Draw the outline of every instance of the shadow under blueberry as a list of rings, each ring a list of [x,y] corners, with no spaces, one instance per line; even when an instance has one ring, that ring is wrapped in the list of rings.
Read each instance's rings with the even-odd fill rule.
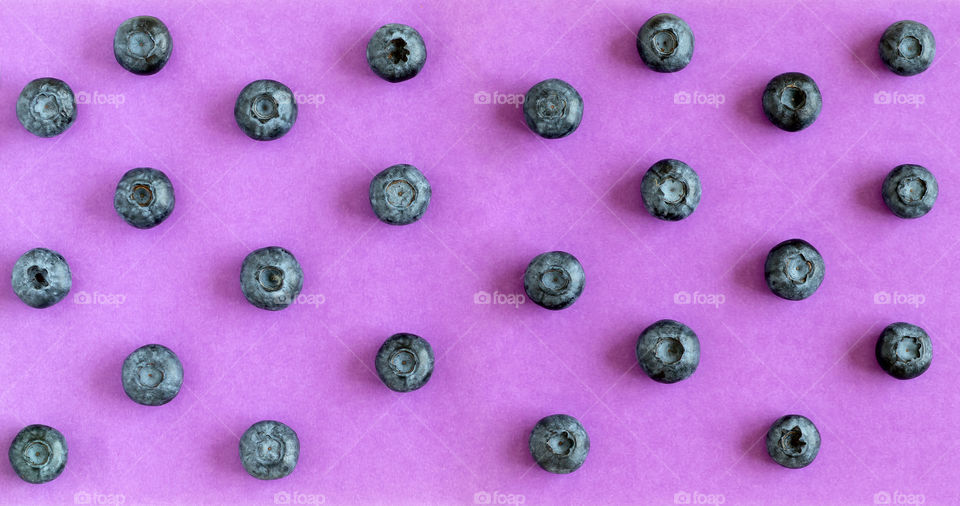
[[[650,162],[650,165],[645,165],[647,161],[641,161],[626,174],[610,191],[608,195],[605,199],[612,204],[614,211],[618,213],[623,212],[625,216],[629,216],[644,215],[648,218],[655,221],[661,221],[653,216],[648,212],[643,204],[641,192],[641,182],[647,170],[654,162]]]
[[[205,123],[210,129],[233,138],[238,142],[242,141],[257,142],[245,135],[238,125],[234,113],[237,99],[246,82],[234,88],[229,86],[223,87],[207,94],[212,98],[208,102],[208,109]]]
[[[240,278],[242,264],[247,252],[240,255],[236,258],[231,258],[227,261],[221,257],[219,262],[213,267],[206,270],[215,277],[207,285],[212,287],[218,298],[228,302],[231,306],[240,305],[248,306],[252,309],[259,311],[264,311],[254,307],[246,300],[242,290]]]
[[[493,109],[498,123],[504,127],[510,129],[510,135],[523,135],[520,139],[536,140],[536,134],[530,130],[526,123],[522,105],[518,106],[510,104],[495,104],[487,102],[486,107]],[[524,95],[535,83],[531,83],[529,87],[517,86],[508,86],[501,84],[496,84],[492,86],[501,94],[515,94]],[[502,89],[508,91],[500,91]]]
[[[741,460],[749,459],[761,464],[768,464],[774,468],[780,466],[773,461],[769,455],[766,448],[766,435],[771,425],[778,417],[774,416],[767,419],[755,421],[750,425],[742,436],[740,442],[740,452],[743,456]]]
[[[887,74],[895,77],[899,77],[892,73],[884,64],[879,53],[879,44],[886,27],[880,27],[875,31],[867,30],[868,35],[863,36],[853,48],[853,52],[848,56],[850,60],[850,66],[856,69],[857,72],[866,72],[864,64],[871,70],[880,76]]]
[[[637,47],[637,33],[642,25],[642,23],[636,27],[636,31],[630,32],[618,23],[610,26],[608,33],[616,34],[616,37],[611,37],[609,44],[609,54],[612,60],[624,66],[635,70],[641,75],[647,72],[654,73],[644,63],[639,54]]]
[[[856,370],[860,371],[869,376],[871,380],[881,381],[886,380],[895,381],[899,381],[889,376],[879,365],[876,358],[876,346],[878,338],[883,329],[883,325],[874,325],[868,334],[862,335],[867,329],[856,329],[851,332],[850,341],[851,345],[858,339],[862,339],[847,355],[847,360]]]
[[[768,296],[774,298],[769,300],[780,299],[768,288],[764,275],[764,267],[769,250],[775,245],[768,245],[767,241],[762,241],[754,246],[754,251],[749,252],[740,259],[740,262],[728,276],[732,276],[736,283],[741,286],[760,296]]]
[[[860,183],[856,190],[856,202],[866,208],[868,208],[881,214],[888,215],[898,220],[887,207],[883,200],[882,192],[883,182],[887,173],[881,173],[876,177],[866,177],[867,180]]]
[[[338,210],[347,212],[352,216],[371,224],[378,222],[377,216],[374,212],[370,204],[370,183],[374,176],[361,167],[355,167],[355,174],[351,176],[348,182],[342,186],[343,190],[338,194]],[[390,225],[383,224],[385,227]]]
[[[735,107],[738,115],[747,120],[752,124],[760,127],[773,129],[771,131],[779,130],[776,126],[771,123],[766,117],[763,110],[762,99],[768,81],[774,77],[772,74],[767,80],[759,81],[748,87],[735,99]],[[738,136],[743,136],[744,134],[738,132]]]
[[[621,372],[626,371],[635,365],[634,369],[629,375],[630,377],[650,379],[644,372],[637,362],[636,348],[638,339],[643,327],[639,325],[637,331],[632,334],[626,334],[618,335],[614,343],[611,345],[606,354],[606,358],[611,370]],[[625,379],[622,381],[630,381],[630,379]]]
[[[232,475],[242,476],[254,480],[245,470],[240,458],[239,447],[239,440],[232,434],[225,431],[217,441],[216,446],[212,448],[210,457],[212,462],[211,469],[226,469]],[[242,434],[241,430],[238,434]]]

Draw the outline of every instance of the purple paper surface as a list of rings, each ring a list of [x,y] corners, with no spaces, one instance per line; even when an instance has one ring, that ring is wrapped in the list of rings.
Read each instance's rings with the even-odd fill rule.
[[[7,503],[423,503],[881,504],[958,502],[960,346],[957,342],[958,218],[960,7],[950,2],[641,2],[614,0],[511,2],[380,1],[276,2],[33,2],[0,2],[0,278],[8,280],[15,260],[30,247],[47,247],[63,253],[73,270],[73,290],[63,302],[44,311],[26,307],[9,288],[0,289],[0,434],[4,446],[27,423],[51,424],[67,436],[70,462],[58,480],[38,486],[22,482],[5,462],[0,465],[0,501]],[[682,383],[664,386],[645,377],[633,352],[639,331],[662,317],[684,321],[699,334],[703,356],[697,373]],[[300,260],[306,276],[300,303],[276,313],[247,304],[239,287],[240,263],[248,252],[267,245],[285,246]],[[277,79],[293,89],[301,103],[293,131],[274,142],[255,142],[241,133],[231,114],[238,91],[254,79]],[[125,355],[149,342],[170,346],[184,362],[185,380],[178,398],[163,407],[141,407],[125,397],[119,371]],[[662,157],[683,159],[700,174],[704,196],[694,215],[676,224],[653,219],[640,204],[639,184],[644,171]],[[126,226],[112,208],[114,186],[125,171],[142,165],[164,170],[176,186],[177,207],[168,221],[149,231]],[[397,162],[417,165],[434,187],[422,221],[393,228],[375,219],[366,190],[373,174]],[[527,130],[516,100],[534,83],[555,76],[574,85],[586,101],[582,124],[572,136],[546,142]],[[817,293],[802,302],[780,300],[763,283],[763,261],[771,246],[794,236],[810,241],[824,256],[827,276]],[[302,447],[297,470],[282,480],[264,483],[247,475],[239,462],[238,436],[260,419],[282,420],[298,433]],[[560,312],[545,311],[523,298],[522,273],[535,254],[556,249],[572,252],[583,262],[587,283],[580,301]],[[45,140],[25,132],[14,114],[17,95],[31,79],[49,76],[68,81],[81,102],[76,123],[61,136]],[[577,416],[590,434],[592,449],[582,469],[564,477],[539,470],[526,448],[535,421],[554,412]],[[436,352],[436,371],[424,389],[399,395],[382,386],[373,369],[373,356],[386,337],[401,330],[426,337]],[[825,97],[820,119],[799,134],[779,131],[764,118],[759,99],[769,78],[791,70],[813,76]],[[379,25],[409,23],[422,33],[429,55],[421,75],[402,84],[387,84],[366,68],[365,44]],[[113,34],[123,19],[144,13],[164,20],[173,35],[173,58],[157,76],[134,76],[115,63]],[[642,66],[634,34],[647,18],[665,9],[686,19],[696,35],[694,61],[680,73],[658,74]],[[896,381],[878,368],[873,349],[882,327],[896,321],[914,322],[930,332],[935,356],[929,372],[911,381]],[[937,58],[927,72],[907,79],[890,73],[878,58],[877,43],[886,26],[902,18],[924,22],[937,37]],[[940,196],[929,216],[899,220],[884,207],[879,189],[886,172],[903,162],[927,166],[939,180]],[[787,470],[770,461],[762,440],[774,419],[790,412],[810,417],[823,435],[817,461],[803,470]]]

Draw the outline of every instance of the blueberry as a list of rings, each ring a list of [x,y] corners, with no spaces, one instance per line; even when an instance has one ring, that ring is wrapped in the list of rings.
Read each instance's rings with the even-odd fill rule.
[[[672,221],[680,220],[692,214],[699,203],[701,196],[701,187],[700,180],[696,172],[685,163],[674,159],[665,159],[657,162],[647,170],[641,182],[641,194],[644,205],[650,214],[663,220]]]
[[[638,32],[636,44],[641,58],[646,65],[654,71],[666,73],[675,72],[683,69],[690,63],[694,49],[694,35],[688,24],[682,19],[672,14],[662,13],[654,16],[647,20]]]
[[[821,442],[820,433],[812,422],[806,417],[799,415],[786,415],[776,420],[767,432],[766,443],[768,453],[774,461],[785,467],[794,469],[805,467],[815,459],[819,451]]]
[[[40,78],[32,81],[25,86],[19,96],[17,103],[17,118],[27,131],[40,137],[51,137],[61,134],[73,124],[77,116],[75,96],[72,90],[64,81],[53,78]]]
[[[385,169],[376,175],[372,180],[369,187],[369,199],[374,212],[381,221],[393,225],[407,225],[420,219],[425,212],[432,196],[432,188],[425,176],[414,166],[407,164],[398,164]]]
[[[875,352],[877,360],[882,369],[895,378],[903,380],[914,378],[924,373],[930,366],[932,358],[931,340],[925,330],[918,326],[902,322],[898,322],[887,326],[878,338]]]
[[[244,295],[250,303],[259,308],[274,311],[284,309],[296,300],[302,288],[303,272],[299,263],[293,255],[284,248],[273,246],[256,250],[247,255],[243,262],[241,272],[241,284]]]
[[[155,17],[147,16],[138,16],[126,20],[117,29],[114,40],[114,52],[117,62],[127,70],[137,75],[151,75],[160,71],[166,64],[170,57],[172,49],[172,43],[169,31],[164,23]]]
[[[902,76],[910,76],[918,74],[924,71],[931,65],[935,55],[936,46],[934,36],[928,27],[916,21],[904,20],[895,23],[888,27],[882,35],[879,45],[880,56],[886,66],[893,72]]]
[[[424,42],[418,31],[408,25],[400,24],[388,24],[379,28],[369,40],[366,50],[366,56],[368,64],[375,74],[387,81],[394,83],[401,82],[415,77],[424,66],[427,54]]]
[[[529,449],[534,459],[544,470],[557,474],[566,474],[574,472],[582,466],[590,449],[590,440],[581,423],[574,417],[564,414],[555,414],[543,418],[534,426],[529,439]]]
[[[261,141],[267,141],[279,138],[286,134],[293,126],[297,118],[298,108],[292,91],[284,84],[271,80],[256,80],[244,87],[237,99],[234,112],[236,121],[241,130],[250,138]]]
[[[173,212],[175,201],[174,191],[170,181],[162,171],[151,168],[136,168],[126,172],[117,184],[114,199],[114,207],[118,214],[128,223],[137,228],[144,229],[151,228],[163,222]]]
[[[765,278],[768,286],[774,294],[782,298],[790,300],[801,300],[810,297],[818,288],[823,280],[825,267],[823,259],[819,252],[810,244],[800,239],[792,239],[782,242],[775,246],[768,254],[765,264]]]
[[[697,369],[700,358],[700,346],[698,337],[690,327],[675,320],[663,319],[647,327],[639,336],[636,347],[636,355],[639,363],[644,371],[651,379],[663,383],[675,383],[690,377]]]
[[[547,139],[562,138],[574,132],[581,122],[583,110],[583,100],[579,93],[569,84],[559,79],[548,79],[534,85],[525,95],[523,109],[526,123],[532,131]]]
[[[52,306],[62,300],[68,293],[72,285],[72,277],[70,269],[63,256],[56,252],[45,248],[34,248],[23,254],[15,263],[12,274],[12,286],[15,293],[24,303],[35,308],[46,308]]]
[[[925,168],[919,165],[904,164],[896,167],[886,176],[882,186],[882,197],[887,207],[897,216],[901,218],[916,218],[926,215],[932,208],[938,195],[938,184],[934,176]]]
[[[822,97],[819,89],[813,79],[803,73],[789,72],[774,77],[767,85],[763,94],[762,102],[763,110],[767,118],[776,126],[786,131],[793,132],[805,129],[814,123],[821,111],[822,105]]]
[[[158,406],[168,403],[176,397],[180,390],[183,380],[183,367],[178,357],[169,349],[161,345],[151,344],[140,347],[130,354],[125,360],[122,367],[122,380],[124,391],[133,401],[146,406]]]
[[[556,310],[567,308],[575,302],[583,291],[585,279],[585,273],[578,259],[569,253],[561,251],[553,251],[538,255],[529,263],[524,275],[524,289],[529,299],[538,305],[547,309]]]
[[[409,392],[420,388],[428,382],[432,374],[434,366],[434,355],[430,344],[422,338],[416,335],[408,333],[397,333],[388,338],[379,349],[375,361],[376,370],[382,382],[390,389],[399,392]]]
[[[26,482],[37,484],[45,483],[56,479],[63,471],[67,463],[68,449],[64,436],[57,429],[44,425],[34,424],[26,427],[17,434],[11,444],[8,453],[10,462],[16,474]]]
[[[251,476],[263,480],[271,480],[283,478],[291,473],[297,464],[299,456],[300,443],[296,432],[286,425],[277,421],[265,420],[253,424],[243,435],[240,440],[239,447],[241,461],[245,469]]]

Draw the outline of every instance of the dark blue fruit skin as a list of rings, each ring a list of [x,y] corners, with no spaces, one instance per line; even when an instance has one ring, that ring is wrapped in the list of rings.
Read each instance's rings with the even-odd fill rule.
[[[692,329],[684,324],[674,320],[665,319],[656,322],[645,329],[638,338],[636,349],[637,360],[646,374],[653,380],[666,384],[675,383],[690,377],[697,369],[700,358],[700,344],[697,336]]]
[[[138,16],[126,20],[117,29],[114,40],[114,52],[117,62],[127,70],[137,75],[151,75],[157,73],[165,66],[169,59],[172,51],[172,41],[169,31],[163,22],[153,16]]]
[[[387,24],[378,29],[368,43],[366,50],[366,57],[369,66],[374,73],[388,82],[397,83],[413,78],[420,72],[424,65],[427,55],[424,42],[418,31],[408,25],[400,24]]]
[[[427,383],[432,375],[434,367],[434,354],[431,346],[426,340],[416,335],[408,333],[397,333],[386,340],[378,351],[375,361],[375,365],[378,375],[383,383],[392,390],[399,392],[407,392],[419,389]]]
[[[654,16],[647,20],[638,32],[636,44],[642,61],[651,69],[658,72],[667,73],[675,72],[683,69],[690,63],[694,49],[694,35],[688,24],[680,18],[672,14],[662,13]]]
[[[425,176],[414,166],[407,164],[398,164],[383,170],[372,179],[369,188],[369,198],[372,209],[379,219],[385,223],[393,225],[406,225],[415,222],[421,218],[425,212],[432,196],[432,188]]]
[[[937,198],[939,190],[937,181],[931,172],[920,165],[904,164],[896,167],[885,178],[882,188],[882,197],[887,207],[897,216],[901,218],[917,218],[925,215],[931,210]]]
[[[813,79],[804,74],[795,72],[788,72],[775,77],[768,83],[763,94],[762,101],[763,110],[767,118],[776,126],[786,131],[793,132],[805,129],[814,123],[822,109],[822,96],[819,89]]]
[[[282,478],[289,475],[298,463],[300,444],[297,434],[291,428],[280,422],[269,420],[265,420],[253,424],[243,435],[240,440],[239,447],[241,462],[246,471],[253,477],[263,480],[273,480]]]
[[[903,322],[898,322],[887,326],[880,335],[877,342],[875,352],[877,360],[882,369],[895,378],[903,380],[915,378],[924,373],[930,366],[932,359],[932,347],[930,338],[924,329],[918,326]]]
[[[879,50],[880,56],[885,65],[893,72],[902,76],[910,76],[918,74],[926,70],[932,63],[935,55],[936,47],[934,36],[928,27],[916,21],[904,20],[893,24],[884,31],[879,43]]]
[[[299,263],[291,253],[283,248],[274,246],[259,249],[252,252],[244,259],[241,270],[241,285],[243,293],[249,302],[258,308],[275,311],[288,307],[298,296],[302,288],[303,272]]]
[[[172,184],[168,178],[162,171],[151,168],[135,168],[125,173],[118,183],[115,192],[114,201],[115,211],[129,224],[140,229],[147,229],[158,225],[168,218],[173,211],[175,204],[175,197]]]
[[[556,310],[567,308],[575,302],[583,291],[585,280],[585,273],[578,259],[571,254],[561,251],[553,251],[538,255],[529,263],[524,275],[524,289],[529,299],[538,305],[547,309]]]
[[[15,263],[12,273],[12,286],[15,293],[24,303],[35,308],[46,308],[52,306],[62,300],[70,291],[72,284],[72,275],[69,267],[63,256],[56,252],[45,248],[34,248],[23,254]]]
[[[768,431],[766,439],[766,445],[768,453],[775,462],[787,468],[795,469],[805,467],[814,461],[819,451],[821,443],[820,433],[812,422],[806,417],[799,415],[786,415],[776,420]]]
[[[822,256],[812,245],[800,239],[792,239],[782,242],[772,248],[767,257],[764,268],[766,282],[773,293],[782,298],[789,300],[801,300],[810,297],[819,287],[823,280],[825,267]]]
[[[39,484],[51,481],[58,477],[64,470],[67,462],[68,448],[63,434],[50,426],[35,424],[24,428],[16,435],[9,448],[8,455],[11,465],[18,476],[28,483]]]
[[[76,119],[77,114],[75,97],[73,91],[64,81],[53,78],[40,78],[32,81],[23,88],[17,102],[17,118],[27,131],[40,137],[51,137],[61,134],[71,126]]]
[[[234,112],[236,121],[241,130],[252,139],[263,141],[275,140],[283,136],[291,130],[297,118],[298,108],[292,91],[286,86],[276,81],[270,80],[256,80],[244,87],[237,99]]]
[[[582,466],[589,452],[590,446],[590,440],[581,423],[574,417],[564,414],[555,414],[543,418],[534,426],[529,439],[529,447],[531,455],[540,467],[547,471],[557,474],[566,474],[574,472]]]
[[[569,84],[559,79],[547,79],[535,85],[526,93],[523,106],[524,115],[526,123],[531,130],[544,138],[551,139],[564,137],[574,132],[582,121],[583,107],[583,100],[579,93]]]
[[[158,406],[168,403],[176,397],[180,390],[183,380],[183,368],[178,356],[165,346],[155,344],[151,344],[140,347],[129,355],[123,363],[121,376],[124,390],[130,399],[142,405],[149,406]]]
[[[671,159],[666,159],[656,162],[645,174],[641,183],[641,195],[645,207],[652,216],[668,221],[678,221],[692,214],[699,203],[702,190],[700,180],[696,172],[685,163],[679,160]]]

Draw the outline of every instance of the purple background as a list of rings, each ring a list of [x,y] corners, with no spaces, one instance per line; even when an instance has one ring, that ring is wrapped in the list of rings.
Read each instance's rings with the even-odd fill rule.
[[[0,436],[5,444],[27,423],[59,427],[69,441],[69,464],[58,480],[38,487],[21,482],[6,463],[0,464],[0,502],[201,502],[380,502],[671,503],[678,502],[867,504],[923,498],[927,504],[960,502],[958,440],[960,345],[955,340],[958,269],[958,82],[960,9],[949,2],[643,2],[616,0],[480,2],[346,0],[325,2],[2,2],[0,18],[0,278],[7,279],[18,255],[36,246],[64,253],[74,273],[72,293],[60,305],[41,311],[22,305],[8,287],[0,295]],[[277,313],[258,310],[243,300],[237,276],[246,253],[269,244],[289,248],[305,268],[304,302]],[[687,382],[663,386],[647,378],[636,364],[634,342],[642,328],[663,317],[681,320],[697,331],[703,347],[700,368]],[[283,81],[304,99],[295,128],[281,140],[260,144],[242,135],[231,115],[236,96],[246,83],[263,77]],[[552,76],[571,82],[586,100],[580,129],[566,139],[545,142],[527,130],[515,105],[494,103]],[[499,303],[522,291],[521,274],[532,256],[557,248],[580,258],[588,278],[581,300],[562,312]],[[180,396],[162,408],[139,407],[122,393],[119,366],[130,351],[151,341],[167,345],[182,358],[186,378]],[[373,174],[394,163],[416,164],[434,185],[433,199],[422,221],[404,228],[381,224],[370,210],[366,190]],[[672,224],[649,217],[639,201],[639,181],[647,167],[667,156],[687,161],[701,176],[704,198],[691,218]],[[111,207],[114,187],[124,171],[141,165],[165,170],[176,187],[177,209],[163,225],[145,232],[124,224]],[[765,287],[761,264],[772,245],[792,237],[805,238],[823,253],[828,274],[816,295],[800,303],[780,300]],[[303,448],[296,472],[281,481],[262,482],[245,475],[237,454],[238,435],[264,417],[285,422],[298,432]],[[41,139],[26,132],[15,118],[15,101],[24,84],[42,75],[65,79],[82,99],[76,124],[59,138]],[[529,431],[539,418],[559,411],[579,417],[593,442],[586,464],[572,475],[553,475],[536,468],[526,448]],[[384,339],[399,330],[420,334],[432,343],[438,360],[431,383],[415,393],[396,394],[383,387],[373,371],[373,356]],[[813,76],[825,96],[822,115],[801,133],[782,133],[763,118],[759,98],[768,79],[789,70]],[[667,8],[687,20],[696,34],[696,52],[689,68],[669,76],[646,70],[635,51],[635,33],[647,18]],[[365,65],[364,47],[377,26],[405,22],[422,32],[429,54],[421,76],[400,85],[379,80]],[[123,71],[111,54],[114,31],[124,18],[153,14],[170,26],[174,49],[169,65],[153,77]],[[874,359],[874,340],[885,325],[902,319],[923,326],[933,338],[934,364],[924,376],[902,383],[881,372]],[[937,57],[927,73],[904,79],[884,69],[876,50],[885,27],[905,17],[926,23],[937,37]],[[921,163],[936,175],[942,192],[930,215],[901,221],[886,210],[878,192],[885,173],[900,163]],[[761,440],[773,419],[793,411],[810,417],[822,432],[822,452],[808,469],[786,470],[770,461]],[[498,295],[489,305],[474,303],[479,291]]]

